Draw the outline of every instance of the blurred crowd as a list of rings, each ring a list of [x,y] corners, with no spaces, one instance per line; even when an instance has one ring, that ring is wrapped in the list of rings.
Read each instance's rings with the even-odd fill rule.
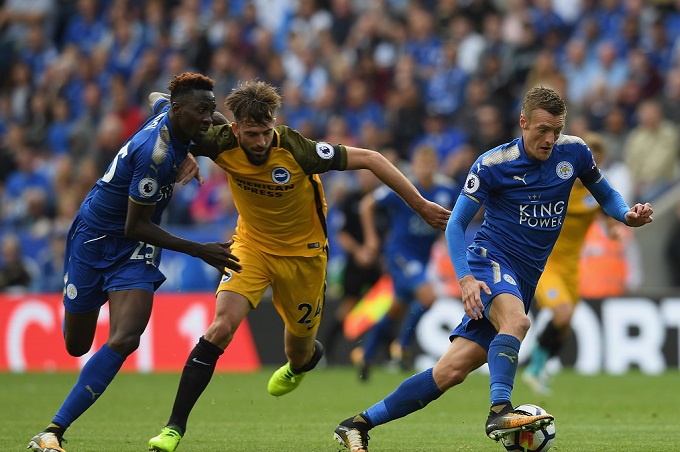
[[[566,133],[580,135],[592,130],[605,136],[612,179],[623,179],[628,202],[649,201],[677,182],[680,136],[680,1],[666,0],[64,0],[4,0],[0,12],[0,229],[4,238],[0,286],[24,283],[26,276],[11,269],[22,255],[14,233],[49,237],[54,249],[45,250],[45,262],[56,268],[48,288],[60,288],[59,245],[82,199],[126,140],[148,117],[147,93],[165,90],[173,75],[186,71],[202,72],[216,81],[215,93],[220,101],[241,80],[258,79],[278,85],[285,100],[276,122],[292,126],[311,138],[380,150],[399,164],[407,163],[416,148],[427,146],[437,150],[442,174],[460,181],[479,154],[516,136],[519,103],[527,89],[539,84],[557,89],[567,100],[569,114]],[[203,170],[207,183],[178,188],[165,220],[169,225],[232,224],[235,213],[225,174],[208,164]],[[339,202],[348,180],[327,180],[328,203]]]

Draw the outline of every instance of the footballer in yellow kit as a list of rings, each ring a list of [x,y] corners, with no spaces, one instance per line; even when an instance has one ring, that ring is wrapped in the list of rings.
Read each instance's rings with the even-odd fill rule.
[[[239,216],[231,252],[239,258],[244,270],[240,273],[226,271],[216,291],[227,290],[243,294],[256,308],[270,282],[273,290],[273,302],[284,320],[288,329],[296,336],[302,337],[314,334],[318,328],[324,299],[328,245],[326,218],[327,206],[322,185],[318,174],[333,169],[345,169],[347,162],[345,146],[311,141],[285,125],[275,127],[270,156],[264,165],[256,166],[249,163],[230,125],[213,127],[204,141],[213,143],[214,155],[207,150],[202,151],[229,174],[229,184]]]
[[[600,210],[600,206],[592,195],[580,181],[576,181],[570,195],[568,204],[567,213],[560,235],[553,249],[537,286],[535,297],[539,308],[553,308],[564,303],[577,304],[579,300],[578,285],[578,266],[580,253],[588,230]]]
[[[539,309],[550,309],[553,315],[543,331],[538,335],[537,342],[532,350],[530,361],[522,375],[523,380],[537,393],[546,394],[550,392],[549,384],[550,378],[544,367],[549,358],[558,354],[571,330],[570,324],[574,309],[580,298],[578,290],[579,284],[579,265],[580,255],[588,230],[600,211],[600,206],[585,186],[578,179],[574,184],[570,195],[563,227],[550,255],[536,289],[535,296]],[[604,143],[601,137],[594,133],[587,133],[583,138],[593,154],[594,160],[598,165],[602,164],[605,152]]]

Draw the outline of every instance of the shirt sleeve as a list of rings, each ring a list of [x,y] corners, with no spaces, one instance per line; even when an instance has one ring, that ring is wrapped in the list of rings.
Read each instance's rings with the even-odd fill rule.
[[[620,194],[620,193],[613,189],[604,176],[600,174],[600,177],[596,180],[584,184],[598,202],[605,212],[610,216],[625,224],[626,224],[625,217],[630,208]]]
[[[466,229],[482,205],[464,194],[461,194],[456,202],[446,228],[445,235],[448,251],[454,267],[456,274],[459,279],[471,273],[466,257],[465,234]]]

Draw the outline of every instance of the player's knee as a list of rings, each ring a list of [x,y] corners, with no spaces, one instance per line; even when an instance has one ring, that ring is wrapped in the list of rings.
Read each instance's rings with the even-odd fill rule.
[[[66,349],[70,356],[79,357],[84,355],[90,351],[94,338],[94,331],[90,334],[85,334],[79,331],[75,332],[68,329],[64,331],[64,340]]]
[[[441,366],[438,364],[433,371],[433,376],[437,385],[440,390],[445,391],[453,387],[462,383],[470,373],[454,365],[447,365]]]
[[[107,343],[110,348],[121,356],[126,357],[133,353],[139,347],[140,343],[140,335],[126,335],[124,336],[111,337]]]
[[[219,320],[221,319],[216,319],[205,334],[204,337],[212,343],[224,349],[226,348],[233,338],[236,330],[230,322]]]
[[[84,344],[73,341],[66,339],[65,346],[66,344],[66,349],[69,354],[74,357],[80,357],[88,353],[91,347],[91,344]]]
[[[524,315],[519,315],[514,323],[518,337],[524,338],[531,326],[531,321],[528,316]]]

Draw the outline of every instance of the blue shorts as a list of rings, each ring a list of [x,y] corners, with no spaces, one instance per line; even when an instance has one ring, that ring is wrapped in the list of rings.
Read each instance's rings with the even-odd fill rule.
[[[525,313],[528,313],[536,288],[517,277],[514,271],[502,256],[490,256],[484,248],[467,249],[467,260],[472,274],[477,280],[485,282],[491,291],[491,295],[487,295],[484,291],[479,292],[484,306],[483,318],[476,320],[472,319],[465,314],[461,322],[454,330],[450,336],[451,341],[457,336],[461,336],[478,344],[488,351],[491,342],[498,332],[487,317],[494,298],[501,293],[509,293],[515,295],[524,302]]]
[[[423,262],[419,259],[415,258],[410,258],[401,254],[397,254],[388,257],[387,262],[389,272],[393,282],[395,298],[396,301],[407,304],[411,302],[417,289],[424,284],[428,283],[428,279],[426,270],[427,262]]]
[[[63,302],[67,312],[78,314],[90,312],[99,308],[108,301],[108,291],[138,289],[154,291],[167,279],[159,269],[161,249],[153,246],[123,238],[111,237],[93,230],[86,225],[79,216],[76,216],[67,236],[64,269],[65,269]]]

